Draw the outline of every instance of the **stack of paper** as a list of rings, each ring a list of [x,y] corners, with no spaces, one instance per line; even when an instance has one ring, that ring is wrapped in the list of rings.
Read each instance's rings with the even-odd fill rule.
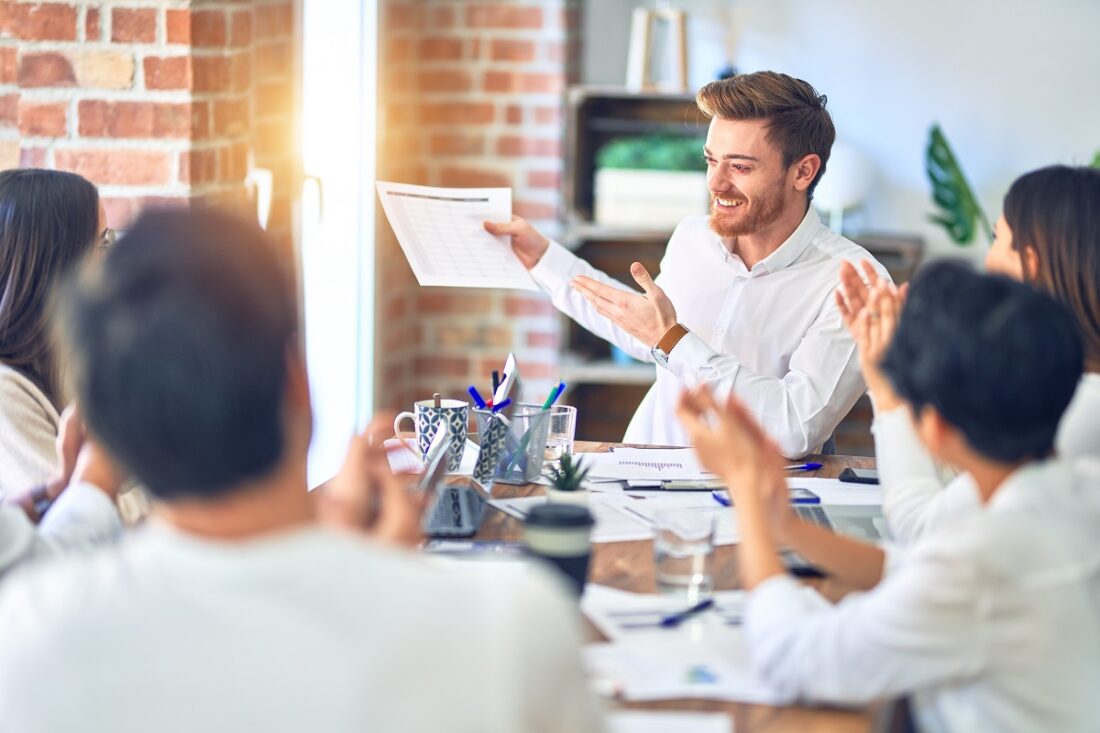
[[[602,478],[624,480],[696,480],[714,478],[712,474],[703,469],[694,451],[689,448],[657,449],[645,449],[617,447],[606,453],[583,453],[585,463],[590,466],[589,476],[595,479]]]

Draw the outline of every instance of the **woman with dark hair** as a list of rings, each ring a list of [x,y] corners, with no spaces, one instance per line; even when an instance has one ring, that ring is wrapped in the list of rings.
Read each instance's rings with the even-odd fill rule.
[[[0,497],[46,483],[59,471],[55,448],[61,410],[65,404],[59,366],[52,347],[48,312],[54,290],[60,279],[113,233],[106,229],[105,217],[95,186],[76,174],[49,170],[17,169],[0,172]]]
[[[995,240],[986,257],[987,270],[1027,283],[1051,296],[1072,314],[1084,346],[1084,373],[1060,422],[1055,443],[1056,452],[1064,458],[1100,457],[1100,169],[1053,166],[1026,173],[1014,182],[1005,198],[1003,214],[995,225]],[[842,289],[836,293],[841,312],[859,345],[861,367],[875,406],[874,432],[878,466],[883,493],[883,510],[895,539],[904,542],[915,540],[931,529],[973,512],[979,505],[972,477],[967,473],[948,479],[922,448],[900,399],[880,369],[881,358],[890,344],[905,294],[865,270],[866,284],[850,265],[841,269]]]

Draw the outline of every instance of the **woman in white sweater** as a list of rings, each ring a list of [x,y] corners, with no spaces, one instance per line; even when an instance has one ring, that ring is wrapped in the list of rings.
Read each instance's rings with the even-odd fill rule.
[[[96,187],[79,175],[51,170],[21,169],[0,172],[0,497],[47,483],[59,470],[54,448],[60,413],[66,401],[62,393],[59,365],[51,343],[48,312],[55,286],[71,269],[110,236]]]
[[[1055,445],[1057,453],[1065,458],[1100,457],[1100,228],[1100,169],[1053,166],[1026,173],[1014,182],[1005,198],[1003,214],[996,223],[994,242],[986,257],[986,269],[1030,284],[1056,299],[1073,314],[1085,347],[1085,372],[1060,423]],[[866,283],[850,264],[841,268],[842,288],[836,293],[840,309],[859,346],[861,366],[875,407],[874,433],[885,515],[896,540],[909,543],[932,529],[969,515],[980,506],[972,478],[965,473],[946,480],[942,468],[937,466],[922,447],[901,402],[878,366],[889,344],[904,300],[904,293],[865,269]]]

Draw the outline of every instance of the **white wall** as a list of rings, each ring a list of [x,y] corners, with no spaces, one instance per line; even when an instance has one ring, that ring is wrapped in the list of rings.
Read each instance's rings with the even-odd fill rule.
[[[690,35],[693,86],[708,81],[730,53],[739,72],[773,68],[807,80],[827,96],[840,137],[868,156],[877,177],[862,218],[867,229],[921,233],[933,252],[950,252],[954,247],[940,229],[926,220],[932,210],[923,163],[928,128],[934,120],[942,125],[991,219],[997,216],[1007,187],[1019,173],[1054,162],[1086,164],[1100,147],[1100,3],[1089,0],[923,0],[915,3],[896,0],[688,0],[671,4],[691,12]],[[627,0],[589,0],[585,7],[586,38],[584,76],[587,83],[622,83],[631,7],[651,4]]]

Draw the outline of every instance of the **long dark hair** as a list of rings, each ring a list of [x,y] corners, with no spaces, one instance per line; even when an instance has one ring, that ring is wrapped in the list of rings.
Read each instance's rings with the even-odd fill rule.
[[[55,405],[60,407],[61,398],[49,324],[49,309],[55,284],[92,250],[98,231],[98,192],[90,182],[78,175],[58,171],[35,169],[14,169],[0,172],[0,362],[13,368],[34,382]]]
[[[1093,371],[1100,371],[1100,169],[1057,165],[1035,170],[1020,177],[1013,183],[1005,198],[1003,213],[1012,234],[1012,246],[1022,257],[1025,249],[1031,248],[1038,258],[1038,269],[1034,276],[1025,271],[1025,279],[1069,308],[1075,317],[1084,343],[1087,367]]]

